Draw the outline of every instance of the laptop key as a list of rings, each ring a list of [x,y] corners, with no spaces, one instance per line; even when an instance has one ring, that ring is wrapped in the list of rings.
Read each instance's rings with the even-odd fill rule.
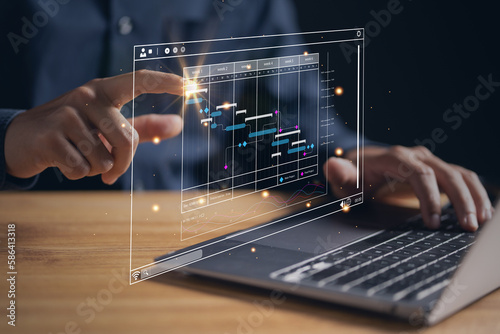
[[[428,251],[435,254],[439,256],[440,257],[446,255],[450,253],[449,249],[445,248],[441,246],[437,247],[436,247]]]
[[[318,282],[322,280],[332,276],[343,272],[347,269],[349,269],[350,268],[342,265],[335,265],[322,271],[316,273],[308,277],[308,279],[314,281]]]
[[[371,250],[369,251],[375,255],[381,256],[391,252],[392,251],[383,247],[377,246],[379,247],[374,248]]]
[[[434,231],[428,230],[423,227],[421,219],[392,230],[388,230],[371,237],[350,245],[342,249],[325,255],[306,264],[302,264],[301,268],[290,267],[289,275],[297,278],[297,282],[302,281],[321,286],[340,288],[343,292],[353,289],[365,292],[368,296],[377,295],[384,295],[392,296],[393,300],[424,298],[443,288],[448,278],[458,265],[463,255],[474,241],[475,234],[466,233],[459,229],[452,216],[442,218],[444,222],[440,230]],[[279,277],[285,277],[286,272]],[[419,226],[418,230],[412,229]]]

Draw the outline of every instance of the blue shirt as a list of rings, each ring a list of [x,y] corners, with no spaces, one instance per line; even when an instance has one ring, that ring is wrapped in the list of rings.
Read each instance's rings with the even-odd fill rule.
[[[0,64],[3,81],[9,83],[7,89],[3,89],[0,105],[0,144],[4,140],[6,128],[16,113],[45,103],[95,78],[112,76],[132,71],[132,57],[133,45],[163,42],[222,38],[230,36],[239,36],[299,32],[293,5],[289,0],[261,0],[224,2],[208,0],[182,0],[129,1],[117,0],[104,1],[98,0],[75,1],[63,0],[25,0],[7,2],[0,14],[2,39],[2,60]],[[149,175],[160,168],[165,171],[163,175],[175,176],[139,185],[146,189],[178,189],[180,169],[177,161],[171,157],[180,153],[180,136],[166,141],[160,145],[142,144],[136,155],[135,173]],[[34,180],[20,180],[7,176],[5,172],[4,149],[3,143],[0,147],[0,189],[31,186]],[[344,147],[354,147],[355,137],[343,126],[336,130],[338,139],[342,138]],[[129,187],[130,175],[126,174],[120,178],[120,183],[125,189]],[[128,109],[124,108],[124,116],[129,117]]]

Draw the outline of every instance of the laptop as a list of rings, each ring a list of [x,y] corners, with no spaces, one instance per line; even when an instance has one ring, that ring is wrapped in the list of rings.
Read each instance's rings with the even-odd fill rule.
[[[183,78],[183,96],[178,98],[152,94],[143,95],[132,102],[132,116],[151,112],[180,113],[183,120],[182,135],[158,145],[146,146],[133,157],[131,171],[130,283],[135,284],[174,269],[357,307],[429,324],[435,323],[498,287],[500,282],[500,272],[491,259],[500,250],[495,238],[500,232],[499,214],[476,235],[459,230],[452,209],[444,210],[442,229],[436,232],[425,229],[419,218],[404,222],[387,213],[376,220],[367,205],[364,177],[364,95],[365,31],[361,28],[336,30],[139,45],[134,46],[134,71],[145,69],[176,73]],[[345,150],[355,153],[356,187],[343,198],[334,198],[322,169],[331,156],[342,156]],[[134,201],[134,189],[160,189],[167,184],[169,189],[180,186],[179,201],[156,196],[151,211],[140,208],[142,201]],[[153,263],[144,259],[144,252],[152,243],[176,251],[159,258]],[[163,226],[153,230],[150,221],[180,222]],[[134,80],[136,93],[151,81]],[[172,177],[172,171],[180,171],[180,178]],[[342,213],[344,208],[351,209],[347,214]],[[478,277],[477,272],[489,272]]]
[[[189,254],[190,249],[199,249],[201,245],[206,253],[215,252],[224,247],[229,249],[222,253],[191,264],[180,269],[185,272],[278,291],[389,315],[409,322],[414,325],[433,325],[500,287],[500,267],[492,265],[500,251],[498,240],[500,233],[500,203],[492,220],[486,223],[475,233],[464,232],[458,225],[454,210],[450,207],[445,207],[441,218],[443,224],[439,230],[425,229],[420,215],[411,218],[400,224],[386,217],[384,222],[374,217],[372,210],[355,209],[346,215],[328,215],[310,220],[303,216],[290,218],[275,224],[266,224],[257,229],[236,232],[178,251],[179,254]],[[389,224],[394,226],[387,228],[381,228],[380,224]]]

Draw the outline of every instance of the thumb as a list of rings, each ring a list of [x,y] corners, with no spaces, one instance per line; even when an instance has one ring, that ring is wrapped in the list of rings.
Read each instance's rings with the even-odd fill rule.
[[[340,158],[332,157],[325,163],[323,167],[324,173],[327,179],[334,194],[338,197],[343,197],[353,193],[356,187],[357,175],[356,170],[356,166],[349,161],[345,159]]]
[[[159,141],[173,137],[179,134],[182,129],[182,121],[179,115],[169,115],[149,114],[135,117],[134,122],[134,126],[139,136],[139,143],[157,141]]]

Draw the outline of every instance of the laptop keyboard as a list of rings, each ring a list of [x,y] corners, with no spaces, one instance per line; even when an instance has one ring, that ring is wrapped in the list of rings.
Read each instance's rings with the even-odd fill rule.
[[[421,300],[442,289],[449,283],[449,279],[454,271],[460,264],[460,260],[463,255],[474,242],[475,234],[462,231],[457,227],[455,214],[452,212],[442,215],[442,227],[438,230],[424,230],[421,220],[410,222],[401,227],[385,230],[377,234],[302,262],[277,271],[271,274],[272,278],[294,283],[302,283],[319,287],[334,287],[345,292],[356,290],[370,296],[387,295],[395,301],[402,300]]]

